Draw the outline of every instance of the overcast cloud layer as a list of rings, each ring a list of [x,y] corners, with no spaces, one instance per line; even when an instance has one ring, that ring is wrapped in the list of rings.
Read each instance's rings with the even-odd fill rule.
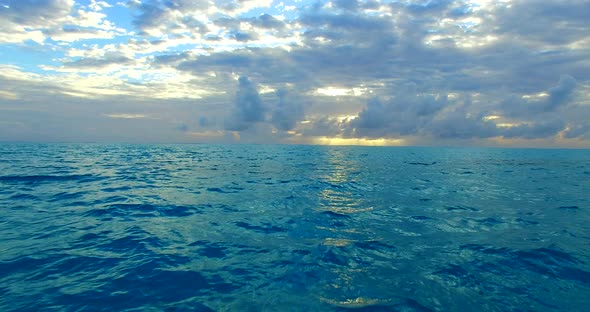
[[[557,146],[590,147],[590,0],[506,0],[416,1],[338,0],[332,1],[224,0],[218,1],[158,0],[104,1],[42,0],[0,0],[0,141],[199,142],[294,143],[328,144]]]

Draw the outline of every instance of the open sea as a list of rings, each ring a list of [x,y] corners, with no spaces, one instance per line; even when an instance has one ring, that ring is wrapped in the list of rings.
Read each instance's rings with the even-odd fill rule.
[[[173,145],[22,144],[0,143],[0,311],[590,311],[590,150],[300,146],[258,145]]]

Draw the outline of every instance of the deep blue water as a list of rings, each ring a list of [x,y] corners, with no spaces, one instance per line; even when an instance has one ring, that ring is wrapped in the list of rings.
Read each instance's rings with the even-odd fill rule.
[[[590,298],[590,150],[485,149],[481,148],[416,148],[232,145],[0,144],[0,311],[336,311],[353,309],[364,311],[587,311]]]

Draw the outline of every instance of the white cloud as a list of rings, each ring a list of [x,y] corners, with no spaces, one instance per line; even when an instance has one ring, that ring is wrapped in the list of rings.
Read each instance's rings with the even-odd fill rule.
[[[366,92],[366,88],[349,88],[329,87],[324,87],[316,89],[314,93],[318,95],[333,96],[358,96],[362,95]]]
[[[118,113],[114,113],[110,114],[105,114],[103,115],[110,118],[119,119],[137,119],[152,118],[142,114],[136,114]]]

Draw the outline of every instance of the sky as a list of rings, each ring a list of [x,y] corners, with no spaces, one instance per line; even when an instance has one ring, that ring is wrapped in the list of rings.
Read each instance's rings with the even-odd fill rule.
[[[0,141],[65,142],[194,143],[244,143],[548,147],[590,147],[590,0],[429,0],[336,0],[332,1],[284,0],[111,0],[0,0]]]

